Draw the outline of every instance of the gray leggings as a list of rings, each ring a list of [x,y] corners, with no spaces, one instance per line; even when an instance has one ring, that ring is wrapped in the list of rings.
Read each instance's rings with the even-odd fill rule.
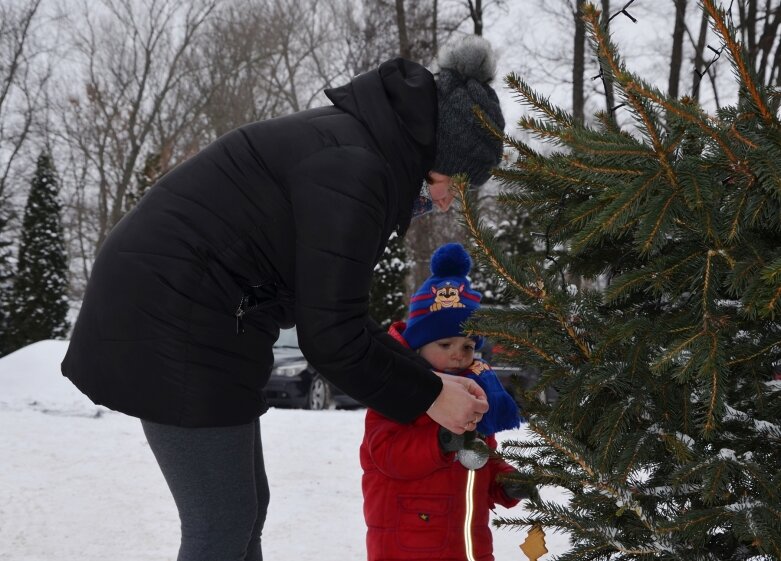
[[[261,536],[269,500],[269,489],[263,459],[259,420],[245,425],[210,428],[186,428],[142,421],[142,427],[175,501],[179,513],[182,537],[177,561],[262,561]]]

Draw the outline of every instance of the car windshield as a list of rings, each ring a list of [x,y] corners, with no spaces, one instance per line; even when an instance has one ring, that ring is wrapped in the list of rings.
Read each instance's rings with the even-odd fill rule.
[[[295,328],[290,329],[284,329],[280,330],[279,338],[274,345],[275,348],[299,348],[297,337],[297,333]]]

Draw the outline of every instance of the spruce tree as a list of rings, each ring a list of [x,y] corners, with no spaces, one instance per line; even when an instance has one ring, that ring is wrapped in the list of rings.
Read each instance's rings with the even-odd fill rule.
[[[496,245],[503,254],[511,259],[535,250],[534,241],[532,237],[531,226],[528,214],[524,209],[516,209],[508,213],[497,212],[492,199],[480,201],[481,214],[484,218],[488,214],[494,215],[486,221],[491,224],[491,228]],[[482,293],[481,306],[505,306],[511,304],[512,293],[502,278],[495,275],[491,269],[478,266],[471,271],[471,283],[473,288]]]
[[[38,158],[23,218],[16,273],[14,281],[10,315],[10,333],[12,349],[16,349],[39,340],[65,337],[68,331],[67,264],[61,220],[61,207],[58,199],[59,183],[51,156],[44,151]]]
[[[11,352],[10,327],[10,319],[9,314],[11,307],[11,297],[13,290],[14,269],[12,259],[12,244],[9,238],[8,230],[10,210],[8,200],[3,198],[0,202],[0,357]]]
[[[692,99],[672,99],[627,69],[599,22],[599,12],[590,4],[584,14],[600,63],[633,121],[621,129],[608,114],[598,115],[597,126],[583,124],[539,95],[516,75],[506,81],[533,113],[521,119],[520,126],[557,147],[545,156],[515,138],[504,138],[521,154],[512,166],[496,171],[505,186],[500,200],[509,213],[528,209],[535,231],[545,234],[545,248],[509,258],[487,228],[463,182],[457,185],[465,223],[479,259],[502,279],[519,304],[481,313],[468,327],[501,343],[518,364],[537,367],[543,375],[537,388],[529,392],[526,415],[533,440],[509,443],[501,453],[521,470],[520,480],[569,489],[572,498],[565,505],[533,499],[527,516],[499,519],[496,524],[567,530],[573,548],[556,558],[563,561],[644,559],[667,560],[781,560],[781,384],[771,374],[781,359],[781,95],[777,89],[759,83],[723,11],[711,0],[702,2],[731,60],[739,91],[737,104],[710,115]],[[560,398],[552,405],[532,400],[543,386],[555,386]],[[601,279],[605,290],[575,288],[569,278]]]
[[[405,281],[409,270],[409,265],[403,240],[394,232],[379,263],[375,268],[370,292],[369,315],[383,327],[387,327],[394,321],[402,319],[406,313],[406,285]]]

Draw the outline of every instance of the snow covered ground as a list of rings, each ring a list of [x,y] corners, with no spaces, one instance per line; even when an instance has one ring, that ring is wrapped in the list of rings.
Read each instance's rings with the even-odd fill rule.
[[[174,560],[177,554],[179,528],[175,506],[136,419],[94,405],[59,373],[59,365],[68,343],[60,341],[42,341],[0,359],[0,560],[29,561]],[[364,559],[364,531],[358,450],[362,434],[364,411],[312,411],[272,409],[260,419],[272,496],[269,517],[264,534],[264,554],[269,560],[340,561]],[[526,531],[494,530],[496,560],[525,560],[518,546],[525,539]],[[548,535],[549,558],[567,549],[566,536]],[[520,514],[520,506],[512,510],[498,509],[496,515]],[[504,438],[523,437],[523,431],[503,433]],[[556,491],[543,489],[543,498],[554,499]]]

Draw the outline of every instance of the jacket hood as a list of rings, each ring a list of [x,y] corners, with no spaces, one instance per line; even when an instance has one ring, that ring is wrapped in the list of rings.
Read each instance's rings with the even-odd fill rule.
[[[383,63],[378,68],[360,75],[344,86],[324,90],[327,96],[335,106],[352,115],[366,126],[391,168],[397,186],[399,198],[398,228],[400,233],[405,232],[410,222],[413,201],[418,194],[426,173],[430,170],[434,160],[436,143],[437,97],[434,76],[421,65],[401,58],[396,58]]]
[[[403,335],[403,333],[406,328],[406,322],[402,321],[397,321],[392,323],[388,330],[389,335],[405,347],[410,349],[410,347]]]

